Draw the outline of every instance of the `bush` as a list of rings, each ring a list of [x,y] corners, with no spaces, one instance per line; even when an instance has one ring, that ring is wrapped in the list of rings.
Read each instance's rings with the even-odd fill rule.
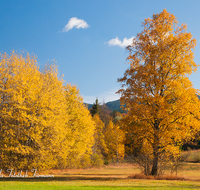
[[[146,175],[142,173],[138,174],[135,174],[128,177],[128,178],[133,179],[149,179],[164,180],[186,180],[185,178],[172,175],[160,175],[158,176]]]
[[[108,160],[104,160],[104,165],[109,165],[109,161]]]
[[[91,158],[92,162],[92,166],[95,167],[100,167],[104,165],[104,163],[103,156],[96,153],[92,155],[92,160]]]
[[[85,155],[87,154],[83,155],[83,157],[81,159],[80,167],[82,168],[86,168],[91,167],[91,160],[90,155]]]

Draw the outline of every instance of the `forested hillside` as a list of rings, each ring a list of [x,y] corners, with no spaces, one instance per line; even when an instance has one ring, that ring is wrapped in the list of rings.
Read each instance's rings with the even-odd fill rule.
[[[110,111],[114,111],[114,110],[118,112],[123,113],[124,111],[119,107],[121,107],[120,102],[120,100],[114,100],[116,101],[111,101],[104,104],[109,108]],[[88,107],[88,109],[92,108],[93,104],[89,104],[85,103]]]

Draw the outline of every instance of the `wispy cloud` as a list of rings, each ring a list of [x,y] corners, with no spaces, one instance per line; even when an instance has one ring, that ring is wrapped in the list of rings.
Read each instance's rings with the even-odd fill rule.
[[[111,46],[119,46],[123,48],[127,47],[127,46],[132,44],[134,37],[128,38],[124,38],[122,42],[117,36],[116,38],[114,38],[110,40],[107,42],[106,43]]]
[[[109,91],[105,91],[101,93],[96,96],[85,96],[83,95],[84,102],[87,103],[93,104],[95,101],[97,97],[100,103],[106,103],[110,101],[118,100],[120,97],[120,95],[115,93],[117,92],[116,91],[120,90],[116,88],[112,88],[114,89],[110,89]]]
[[[67,32],[73,28],[74,28],[74,27],[78,29],[82,28],[84,29],[89,27],[89,26],[83,19],[79,19],[75,17],[71,17],[73,18],[70,18],[67,24],[67,26],[66,24],[62,31],[63,32]]]

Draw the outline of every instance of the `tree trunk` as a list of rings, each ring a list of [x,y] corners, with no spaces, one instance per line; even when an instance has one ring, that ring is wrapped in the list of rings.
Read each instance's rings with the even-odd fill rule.
[[[117,137],[116,144],[116,151],[117,159],[117,163],[119,163],[119,159],[118,146],[118,139]]]
[[[152,168],[151,175],[157,175],[158,173],[158,156],[155,156],[153,160],[153,164]]]
[[[154,138],[153,153],[153,164],[152,168],[151,175],[158,175],[158,154],[159,156],[158,152],[158,148],[159,140],[158,136],[159,126],[159,122],[156,122],[154,125]]]

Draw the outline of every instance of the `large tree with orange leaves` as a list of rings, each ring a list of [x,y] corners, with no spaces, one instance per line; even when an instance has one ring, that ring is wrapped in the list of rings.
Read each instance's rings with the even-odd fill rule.
[[[146,170],[146,174],[157,175],[159,170],[159,164],[165,157],[165,161],[171,157],[176,157],[179,153],[179,146],[184,140],[192,138],[194,133],[199,129],[200,123],[198,119],[200,107],[198,98],[197,97],[198,91],[194,89],[192,83],[189,79],[189,75],[197,70],[197,65],[194,61],[194,49],[197,41],[192,37],[191,33],[187,32],[187,27],[185,24],[179,25],[176,17],[168,12],[164,9],[161,13],[154,14],[152,18],[145,19],[143,23],[143,31],[138,33],[131,46],[127,47],[130,53],[127,59],[131,67],[126,70],[123,78],[117,80],[122,83],[122,88],[117,92],[121,94],[121,102],[125,104],[128,112],[127,116],[123,121],[134,143],[132,147],[140,148],[140,153],[148,154],[148,158],[152,160],[148,162],[150,170]]]

